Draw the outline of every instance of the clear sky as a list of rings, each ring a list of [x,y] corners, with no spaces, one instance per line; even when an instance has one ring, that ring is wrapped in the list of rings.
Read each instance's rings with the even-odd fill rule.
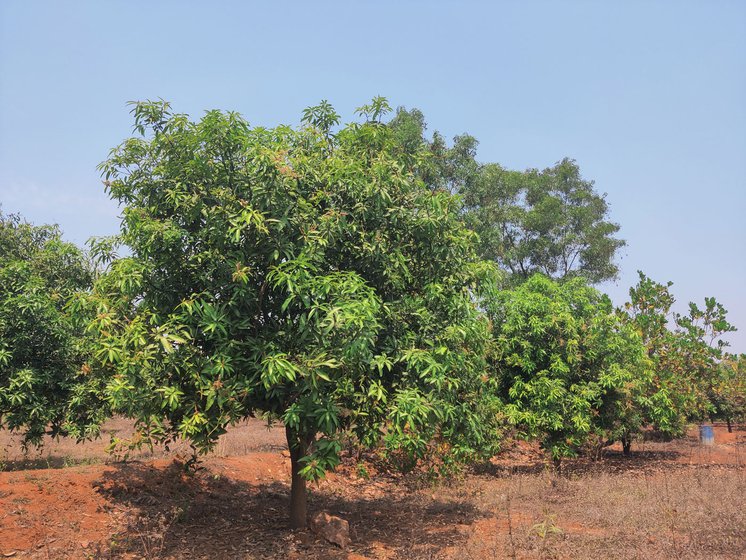
[[[0,2],[0,201],[4,212],[19,212],[35,223],[59,222],[67,238],[81,245],[89,236],[110,234],[118,229],[118,209],[105,195],[95,166],[133,129],[125,101],[161,97],[171,101],[175,110],[199,117],[205,108],[236,109],[254,124],[298,123],[302,108],[326,98],[349,120],[355,108],[379,93],[396,105],[422,108],[431,128],[450,136],[467,131],[480,140],[479,159],[518,169],[547,167],[566,156],[577,160],[585,177],[607,194],[612,216],[629,245],[622,251],[620,280],[601,287],[622,304],[639,268],[658,281],[672,280],[680,306],[714,294],[728,309],[731,321],[742,329],[730,338],[734,351],[746,351],[746,1],[537,2],[438,2],[434,1],[362,2],[93,1],[57,2],[6,0]]]

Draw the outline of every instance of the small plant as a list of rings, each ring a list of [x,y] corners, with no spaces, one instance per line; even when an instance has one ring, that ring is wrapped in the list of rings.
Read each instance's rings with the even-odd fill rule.
[[[556,520],[557,516],[554,514],[549,514],[545,509],[544,514],[544,519],[539,523],[533,525],[530,530],[531,533],[536,535],[544,540],[553,535],[561,535],[565,533],[561,528],[556,525]]]
[[[362,461],[357,463],[356,468],[357,475],[358,477],[363,479],[368,480],[370,479],[370,474],[365,464]]]
[[[538,536],[541,540],[540,554],[542,558],[547,557],[547,549],[549,545],[550,538],[554,536],[561,536],[564,532],[561,528],[557,526],[556,521],[557,516],[555,514],[551,514],[545,509],[543,513],[544,517],[542,521],[533,525],[530,530],[530,534]]]

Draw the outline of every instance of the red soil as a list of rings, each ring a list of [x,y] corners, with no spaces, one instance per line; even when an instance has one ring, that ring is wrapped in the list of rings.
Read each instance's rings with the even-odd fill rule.
[[[481,518],[473,512],[441,504],[437,490],[426,491],[418,502],[402,501],[407,489],[380,475],[368,480],[355,476],[355,465],[349,464],[315,488],[312,507],[335,508],[350,519],[354,528],[353,541],[366,543],[364,549],[345,552],[332,548],[306,532],[290,533],[285,526],[287,484],[289,479],[289,461],[282,443],[282,430],[267,431],[258,420],[233,428],[220,456],[210,455],[196,475],[187,475],[179,462],[159,451],[155,459],[106,464],[101,442],[72,448],[67,441],[48,447],[41,459],[23,458],[5,434],[5,472],[0,472],[0,557],[27,558],[186,558],[190,557],[239,558],[396,558],[395,548],[408,540],[405,525],[427,514],[428,524],[415,530],[431,542],[440,542],[447,557],[450,544],[467,534],[482,531],[495,532],[536,523],[536,517],[517,510],[511,519]],[[684,439],[671,442],[645,442],[635,447],[632,460],[622,457],[621,450],[612,447],[601,467],[610,471],[660,466],[717,465],[739,468],[746,462],[746,428],[729,433],[721,426],[715,427],[716,446],[700,447],[694,430]],[[540,471],[545,463],[534,446],[518,443],[492,462],[492,469]],[[102,462],[64,468],[27,469],[42,462],[59,465],[59,449],[74,449],[75,458]],[[596,469],[595,464],[583,459],[568,463],[571,470]],[[565,533],[596,531],[579,524],[564,526]],[[118,419],[116,429],[123,430],[124,422]],[[267,551],[265,556],[256,553],[259,549]],[[202,537],[193,538],[197,529]]]

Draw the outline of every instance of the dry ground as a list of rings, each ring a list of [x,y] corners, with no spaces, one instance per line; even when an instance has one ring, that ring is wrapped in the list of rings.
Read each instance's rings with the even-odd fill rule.
[[[569,462],[561,479],[551,474],[535,447],[514,443],[498,458],[447,484],[432,485],[413,478],[395,478],[376,473],[375,465],[367,465],[371,478],[363,478],[351,460],[313,489],[310,507],[342,516],[350,522],[353,543],[344,551],[324,542],[308,531],[290,531],[286,524],[289,466],[281,429],[268,430],[260,421],[251,421],[232,428],[196,474],[186,475],[179,461],[187,457],[187,449],[149,451],[131,455],[127,463],[116,462],[103,451],[107,441],[77,445],[65,441],[49,443],[41,453],[23,454],[17,441],[0,432],[0,557],[56,559],[74,558],[337,559],[451,559],[456,560],[565,558],[569,559],[746,558],[746,426],[729,433],[717,426],[715,447],[699,447],[694,433],[673,442],[642,442],[628,458],[612,447],[601,463],[580,459]],[[125,420],[113,420],[106,430],[125,438],[132,429]]]

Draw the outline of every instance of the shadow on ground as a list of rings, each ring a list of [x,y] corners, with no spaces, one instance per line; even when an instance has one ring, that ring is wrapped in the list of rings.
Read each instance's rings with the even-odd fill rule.
[[[15,460],[10,460],[2,462],[2,470],[7,472],[16,471],[38,470],[51,469],[63,469],[68,467],[102,463],[99,459],[89,460],[78,460],[65,456],[50,455],[45,457],[35,458],[30,458]]]
[[[681,459],[689,458],[686,454],[673,450],[634,450],[630,455],[624,455],[621,451],[611,450],[604,450],[602,457],[596,460],[586,456],[563,460],[560,475],[572,477],[597,474],[607,474],[611,472],[623,472],[639,470],[654,471],[664,466],[669,469],[676,468],[683,468],[688,465]],[[550,463],[544,458],[537,458],[533,460],[525,460],[520,464],[514,464],[498,461],[487,462],[472,467],[472,472],[477,475],[486,475],[499,478],[508,478],[518,475],[538,475],[544,473],[551,475],[557,474]]]
[[[457,527],[472,523],[482,515],[467,501],[439,500],[419,493],[398,495],[388,494],[369,499],[342,495],[332,487],[312,490],[309,505],[311,511],[326,511],[349,520],[353,544],[345,552],[321,540],[309,530],[291,531],[287,525],[288,485],[282,482],[254,485],[220,476],[206,469],[190,475],[176,462],[165,469],[138,463],[116,465],[96,483],[97,491],[107,498],[112,507],[127,511],[126,529],[114,536],[107,554],[115,558],[135,554],[150,558],[261,558],[346,559],[349,552],[377,558],[387,551],[395,558],[434,558],[438,552],[463,540],[463,534]]]

